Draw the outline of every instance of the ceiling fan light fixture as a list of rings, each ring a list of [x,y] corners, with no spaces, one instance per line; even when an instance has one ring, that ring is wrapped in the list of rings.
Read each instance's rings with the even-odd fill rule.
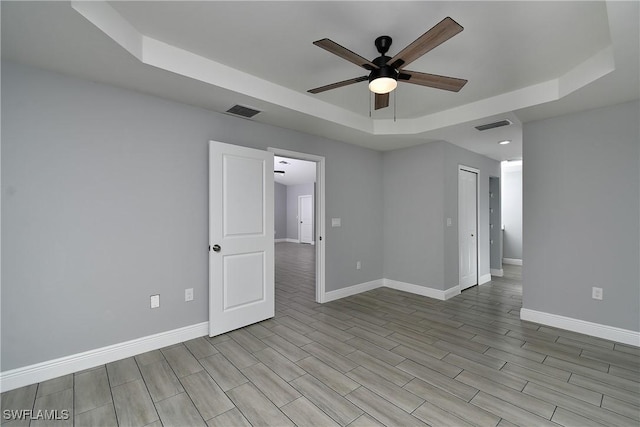
[[[394,90],[397,86],[398,71],[387,65],[383,65],[378,69],[374,69],[369,76],[369,87],[370,91],[379,94],[386,94]],[[381,57],[380,59],[385,57]]]
[[[379,77],[369,82],[369,87],[370,91],[379,94],[385,94],[390,92],[397,88],[397,80],[390,77]]]

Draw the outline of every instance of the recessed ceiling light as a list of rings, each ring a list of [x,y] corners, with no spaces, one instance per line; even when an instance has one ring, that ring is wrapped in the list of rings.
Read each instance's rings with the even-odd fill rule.
[[[503,141],[499,141],[498,144],[503,145],[509,144],[512,141],[510,140],[501,140]]]

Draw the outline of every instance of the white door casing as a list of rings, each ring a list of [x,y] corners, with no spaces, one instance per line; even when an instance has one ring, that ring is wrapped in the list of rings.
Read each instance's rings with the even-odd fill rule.
[[[209,335],[214,336],[273,317],[275,309],[274,290],[274,208],[273,153],[214,141],[210,141],[209,146],[209,312]]]
[[[324,241],[325,229],[325,158],[321,156],[277,148],[269,147],[268,150],[279,156],[287,157],[316,162],[315,210],[314,217],[315,222],[316,264],[316,302],[323,303],[326,301],[325,282],[325,239]]]
[[[313,218],[314,214],[313,199],[313,195],[303,195],[298,197],[298,219],[299,239],[300,243],[313,244],[313,229],[314,225]]]
[[[467,288],[478,284],[478,254],[477,243],[478,219],[477,212],[478,202],[477,195],[478,171],[471,168],[459,167],[458,188],[458,212],[459,234],[459,283],[461,291]]]

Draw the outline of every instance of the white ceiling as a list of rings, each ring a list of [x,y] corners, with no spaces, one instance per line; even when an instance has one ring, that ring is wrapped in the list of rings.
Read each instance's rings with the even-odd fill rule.
[[[639,2],[536,2],[434,2],[362,1],[156,2],[92,2],[2,2],[2,58],[139,91],[220,112],[238,103],[262,110],[253,120],[385,151],[437,140],[444,140],[498,160],[522,157],[522,122],[640,98]],[[394,95],[390,107],[370,113],[366,81],[312,96],[307,89],[367,74],[364,70],[311,44],[325,36],[367,58],[378,56],[372,41],[383,33],[392,37],[391,56],[448,15],[464,26],[464,31],[412,63],[408,69],[469,79],[469,83],[458,93],[401,83],[396,92],[394,121]],[[472,126],[506,118],[515,123],[508,127],[478,133]],[[499,147],[498,140],[511,139],[513,143]]]
[[[274,156],[274,170],[284,171],[284,174],[274,174],[274,181],[287,186],[292,185],[306,184],[315,183],[316,179],[316,163],[314,162],[297,159],[287,158],[278,156]]]

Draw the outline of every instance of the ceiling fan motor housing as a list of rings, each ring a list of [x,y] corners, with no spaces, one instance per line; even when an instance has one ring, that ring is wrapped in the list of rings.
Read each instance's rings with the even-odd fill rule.
[[[383,77],[388,77],[398,81],[398,76],[399,74],[397,70],[388,65],[386,65],[378,69],[374,69],[370,74],[369,77],[369,83],[376,79]]]
[[[399,73],[396,69],[387,64],[391,58],[382,54],[380,57],[374,59],[372,62],[380,68],[376,69],[373,69],[369,76],[369,82],[381,77],[388,77],[397,80]]]

